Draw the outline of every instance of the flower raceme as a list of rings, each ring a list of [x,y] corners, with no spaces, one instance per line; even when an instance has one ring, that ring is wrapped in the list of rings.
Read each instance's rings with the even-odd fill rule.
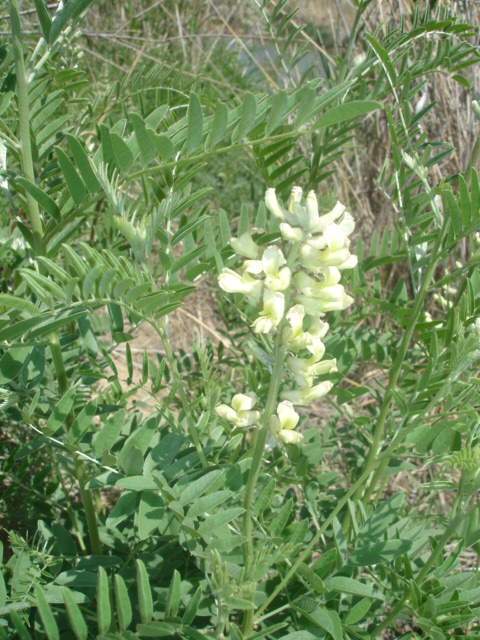
[[[354,229],[354,219],[339,201],[329,212],[320,214],[316,194],[312,191],[303,199],[301,187],[293,187],[286,209],[279,203],[274,189],[266,189],[265,204],[269,212],[279,219],[280,238],[262,246],[256,243],[250,231],[230,240],[230,244],[236,255],[244,259],[240,271],[224,268],[218,277],[219,285],[225,292],[241,294],[257,312],[252,324],[253,331],[259,334],[278,335],[277,340],[288,353],[284,369],[297,388],[282,390],[276,416],[264,416],[263,425],[267,420],[272,434],[283,443],[298,443],[304,438],[295,429],[300,419],[293,406],[307,406],[328,393],[333,385],[328,380],[318,381],[318,376],[336,371],[336,360],[322,360],[325,353],[323,339],[330,327],[322,318],[327,312],[345,309],[354,302],[340,283],[342,271],[357,266],[357,257],[351,254],[349,237]],[[237,427],[260,425],[261,413],[253,408],[257,400],[255,394],[235,394],[231,406],[221,404],[216,409],[218,415]]]

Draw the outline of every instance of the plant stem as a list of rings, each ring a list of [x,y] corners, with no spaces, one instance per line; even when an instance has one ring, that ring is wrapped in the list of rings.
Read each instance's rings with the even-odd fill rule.
[[[30,113],[29,108],[28,85],[25,70],[18,0],[10,0],[10,16],[13,44],[13,49],[17,80],[17,97],[19,122],[21,163],[24,176],[30,183],[35,184],[35,179],[30,134]],[[101,555],[102,551],[91,493],[85,488],[86,482],[84,464],[75,456],[75,471],[85,512],[92,553]],[[33,242],[33,251],[36,257],[44,253],[42,221],[37,201],[26,192],[27,212],[32,230]],[[53,333],[49,337],[49,343],[57,375],[59,390],[62,396],[68,391],[68,381],[57,334]],[[74,417],[72,412],[67,418],[68,429],[73,422]]]
[[[35,184],[35,179],[30,134],[30,117],[28,95],[28,85],[25,70],[20,20],[19,15],[18,0],[10,0],[10,16],[13,44],[13,50],[16,72],[20,143],[21,164],[24,176],[30,183]],[[27,212],[31,226],[33,237],[33,248],[36,255],[41,255],[43,251],[43,230],[40,213],[37,201],[26,191]]]
[[[78,484],[85,515],[92,553],[95,555],[102,555],[102,548],[100,540],[95,510],[91,493],[86,487],[87,482],[84,463],[75,455],[74,459],[75,475]],[[57,376],[59,390],[62,396],[67,392],[69,387],[63,359],[58,337],[55,333],[49,336],[49,343]],[[73,411],[66,418],[67,429],[69,430],[74,420]]]
[[[417,323],[418,317],[423,307],[433,274],[439,258],[441,245],[448,226],[449,216],[445,216],[441,230],[438,232],[425,275],[418,293],[404,333],[402,341],[391,371],[389,382],[374,431],[372,442],[364,466],[364,471],[369,475],[374,470],[384,433],[384,429],[399,376]],[[374,482],[370,482],[364,494],[364,504],[368,500],[375,487]],[[358,499],[363,491],[361,486],[354,497]]]
[[[267,599],[258,610],[255,616],[256,621],[270,604],[297,573],[299,566],[304,562],[336,517],[356,491],[361,488],[368,476],[365,470],[358,479],[345,495],[338,501],[337,505],[323,523],[310,542],[290,569],[281,581]],[[383,459],[384,454],[379,459]]]
[[[243,548],[245,577],[247,581],[251,579],[251,571],[253,563],[252,516],[254,493],[261,466],[262,459],[270,427],[270,419],[275,410],[276,403],[284,366],[285,349],[281,343],[281,334],[279,331],[274,350],[274,361],[271,379],[263,416],[262,426],[258,432],[246,486],[243,504],[245,511],[243,517],[243,531],[246,538]],[[247,636],[253,628],[253,609],[245,612],[243,627],[243,632]]]
[[[244,549],[244,558],[246,575],[248,580],[253,560],[252,523],[251,519],[253,503],[253,496],[260,469],[266,442],[268,436],[270,419],[274,412],[283,371],[285,350],[281,343],[281,335],[278,334],[274,352],[274,361],[271,379],[263,416],[262,426],[258,432],[255,445],[246,486],[243,504],[245,511],[243,518],[244,524],[244,534],[247,538]]]
[[[266,442],[270,428],[270,418],[274,414],[283,373],[286,350],[282,343],[282,329],[286,321],[284,317],[277,330],[278,331],[273,352],[273,362],[271,378],[263,415],[262,425],[256,434],[253,454],[246,485],[243,504],[245,511],[243,517],[243,532],[246,538],[243,548],[245,581],[251,580],[251,572],[253,564],[252,514],[254,493],[260,470]],[[246,637],[253,630],[254,614],[253,609],[245,612],[243,623],[243,632]],[[300,247],[299,243],[294,243],[288,253],[287,266],[293,271]],[[285,310],[289,307],[291,286],[285,292]],[[252,600],[255,592],[252,588]]]
[[[430,570],[440,555],[444,550],[451,537],[454,533],[461,519],[468,517],[470,512],[460,512],[450,523],[447,528],[439,539],[435,547],[415,579],[415,583],[421,588],[422,584],[427,577]],[[373,630],[370,636],[371,640],[374,640],[380,637],[382,632],[392,623],[393,623],[406,606],[406,602],[408,598],[408,591],[407,589],[402,598],[395,606],[385,620]]]

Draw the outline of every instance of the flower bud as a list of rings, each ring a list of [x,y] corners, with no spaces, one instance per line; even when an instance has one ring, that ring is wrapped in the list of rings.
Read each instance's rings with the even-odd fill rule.
[[[281,220],[285,222],[285,211],[278,202],[274,187],[266,190],[265,199],[265,204],[268,210],[274,215]]]
[[[308,217],[308,227],[310,231],[311,231],[317,228],[320,220],[318,210],[318,203],[316,195],[314,191],[310,191],[306,197],[305,206]]]
[[[301,203],[302,193],[303,193],[302,188],[298,186],[293,186],[291,192],[288,204],[288,209],[290,213],[295,213],[295,205]]]

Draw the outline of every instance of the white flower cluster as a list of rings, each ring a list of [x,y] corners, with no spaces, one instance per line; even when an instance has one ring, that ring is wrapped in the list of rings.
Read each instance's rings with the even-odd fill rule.
[[[259,313],[252,326],[256,333],[272,334],[280,328],[282,342],[289,354],[286,359],[286,367],[299,388],[282,392],[276,415],[270,418],[270,426],[273,434],[284,443],[299,443],[304,437],[295,430],[299,417],[293,406],[305,406],[324,396],[333,387],[330,381],[315,382],[318,376],[336,371],[336,360],[322,360],[326,349],[322,341],[329,327],[322,319],[326,312],[346,309],[353,301],[340,283],[341,271],[355,267],[358,259],[349,252],[349,237],[354,228],[353,218],[339,201],[331,211],[323,215],[319,215],[317,199],[313,191],[309,193],[302,205],[302,189],[293,187],[287,210],[278,201],[274,189],[268,189],[265,198],[266,208],[280,220],[281,240],[260,247],[249,232],[229,241],[236,254],[245,258],[240,273],[227,268],[223,269],[218,279],[221,288],[226,292],[243,294],[251,305],[259,309]],[[238,427],[259,425],[261,413],[253,410],[257,400],[254,393],[235,395],[231,406],[219,405],[216,410],[219,415]],[[282,249],[277,245],[283,240]]]

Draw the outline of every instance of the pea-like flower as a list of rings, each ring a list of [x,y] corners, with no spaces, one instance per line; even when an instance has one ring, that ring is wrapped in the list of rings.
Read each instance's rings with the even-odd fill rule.
[[[273,434],[276,438],[287,444],[297,443],[303,440],[303,435],[295,430],[299,420],[299,416],[296,412],[291,402],[287,401],[279,402],[277,409],[277,416],[272,416],[270,420],[270,427]]]
[[[283,330],[282,341],[285,347],[294,353],[298,353],[304,349],[310,351],[317,361],[321,359],[325,351],[325,347],[322,340],[328,331],[329,325],[321,320],[317,317],[310,318],[310,324],[307,331],[303,331],[303,324],[306,316],[305,309],[302,304],[295,304],[288,312],[286,316],[288,324]]]
[[[286,261],[280,249],[274,245],[266,249],[263,254],[262,259],[263,270],[265,274],[265,286],[272,291],[283,291],[289,286],[291,277],[290,269],[285,265]]]
[[[263,297],[264,306],[258,318],[252,324],[255,333],[270,333],[273,329],[277,327],[283,318],[285,306],[285,301],[283,293],[276,291],[265,289]]]
[[[299,389],[282,392],[281,396],[282,400],[290,401],[292,403],[298,406],[307,406],[326,395],[334,385],[329,381],[323,381],[316,385],[311,387],[304,387]]]
[[[241,275],[234,271],[228,268],[224,268],[218,277],[218,281],[221,288],[228,293],[241,293],[247,296],[249,303],[255,306],[259,303],[262,295],[263,287],[263,283],[259,280],[252,278],[249,274],[245,272]]]
[[[295,283],[301,293],[297,297],[297,301],[304,305],[305,310],[312,315],[322,314],[328,311],[343,310],[352,304],[353,298],[347,295],[343,286],[339,282],[341,275],[339,270],[335,267],[329,267],[320,272],[321,279],[317,280],[309,276],[303,271],[298,272],[295,276]]]
[[[356,265],[356,261],[351,261],[351,255],[347,247],[335,249],[326,248],[322,250],[318,249],[307,243],[300,248],[300,257],[302,262],[305,267],[315,271],[327,267],[334,266],[341,270],[347,268],[351,268]]]
[[[260,422],[261,415],[259,411],[252,410],[256,403],[257,399],[255,392],[245,394],[236,394],[232,400],[231,406],[224,404],[218,405],[215,410],[219,416],[238,427],[247,427],[255,425]]]
[[[315,356],[311,356],[310,358],[301,358],[290,356],[287,359],[287,367],[292,374],[295,380],[300,387],[312,387],[314,379],[321,375],[337,371],[336,363],[336,359],[322,361]],[[320,357],[321,358],[323,356],[323,352]]]

